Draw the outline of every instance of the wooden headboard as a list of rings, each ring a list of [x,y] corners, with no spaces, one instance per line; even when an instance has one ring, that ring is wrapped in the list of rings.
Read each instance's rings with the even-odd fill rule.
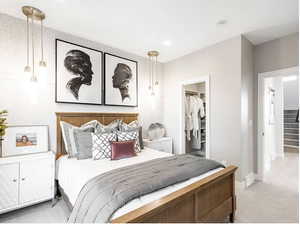
[[[138,119],[138,114],[136,113],[93,113],[71,112],[57,112],[56,115],[57,120],[56,124],[57,128],[57,142],[56,155],[56,159],[63,155],[67,154],[64,143],[62,135],[62,133],[60,125],[60,121],[64,121],[71,124],[75,126],[80,126],[83,124],[92,120],[96,120],[105,125],[109,124],[111,122],[116,119],[120,119],[124,121],[125,123],[129,123],[133,121]]]

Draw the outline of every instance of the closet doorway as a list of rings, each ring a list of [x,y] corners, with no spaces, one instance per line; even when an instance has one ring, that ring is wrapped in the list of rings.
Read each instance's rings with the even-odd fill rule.
[[[209,158],[210,147],[209,140],[210,129],[209,122],[210,109],[209,82],[209,76],[204,76],[196,80],[190,81],[186,81],[181,84],[182,97],[180,106],[182,110],[181,119],[181,145],[184,153],[196,155],[200,156],[204,158]]]

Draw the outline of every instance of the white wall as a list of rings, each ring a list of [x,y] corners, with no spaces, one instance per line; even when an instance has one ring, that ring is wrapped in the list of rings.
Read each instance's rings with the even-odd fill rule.
[[[211,158],[221,161],[226,160],[228,164],[240,165],[241,137],[241,57],[241,37],[239,36],[225,41],[170,62],[164,65],[164,121],[169,136],[173,137],[174,145],[174,149],[176,153],[182,153],[180,139],[180,100],[181,96],[180,89],[181,84],[185,81],[194,80],[202,76],[210,75],[210,124],[211,130],[210,135],[211,153],[210,151]]]
[[[1,60],[0,65],[0,109],[7,109],[9,112],[8,120],[9,124],[44,124],[49,125],[50,131],[50,140],[51,148],[55,151],[56,135],[56,127],[55,112],[139,112],[141,121],[146,129],[151,122],[162,122],[163,116],[161,112],[162,98],[162,92],[158,93],[153,99],[148,92],[147,66],[146,59],[114,48],[50,29],[45,29],[45,56],[48,66],[48,73],[47,80],[43,83],[40,82],[36,88],[30,85],[24,75],[23,70],[26,63],[26,25],[24,20],[17,19],[0,13],[0,56]],[[55,38],[61,39],[79,44],[100,50],[104,52],[108,52],[125,57],[133,59],[138,61],[139,75],[139,106],[136,108],[99,106],[55,103]],[[162,74],[162,66],[159,64],[159,74]],[[37,52],[36,62],[37,64],[39,60],[39,52]],[[39,37],[37,35],[36,39],[38,44]]]
[[[298,74],[297,76],[297,80],[283,82],[284,94],[284,109],[288,110],[292,110],[299,109],[299,87]]]

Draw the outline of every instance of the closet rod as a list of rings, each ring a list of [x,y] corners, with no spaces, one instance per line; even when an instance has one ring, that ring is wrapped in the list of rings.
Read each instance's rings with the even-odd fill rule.
[[[185,90],[185,94],[195,95],[199,95],[201,93],[196,91]]]

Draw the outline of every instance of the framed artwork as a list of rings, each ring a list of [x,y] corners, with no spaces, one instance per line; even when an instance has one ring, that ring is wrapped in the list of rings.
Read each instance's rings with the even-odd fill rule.
[[[136,107],[138,104],[138,65],[137,61],[132,60],[121,57],[107,53],[105,53],[105,71],[104,80],[105,86],[104,97],[105,105],[118,106],[127,106]]]
[[[27,126],[9,126],[6,130],[6,134],[3,139],[2,144],[2,157],[5,157],[17,155],[31,154],[34,153],[46,152],[49,150],[48,141],[48,125],[33,125]]]
[[[62,40],[56,39],[56,103],[68,103],[85,104],[102,105],[102,71],[103,53],[97,50],[79,45],[68,42]]]

